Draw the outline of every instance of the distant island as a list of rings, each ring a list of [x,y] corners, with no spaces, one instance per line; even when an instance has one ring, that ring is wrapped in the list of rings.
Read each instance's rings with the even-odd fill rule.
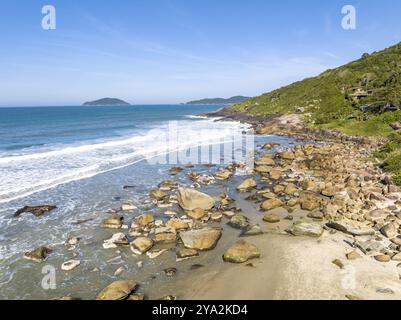
[[[122,100],[114,98],[105,98],[97,100],[83,103],[83,106],[129,106],[130,104]]]
[[[185,103],[188,105],[193,105],[212,104],[217,104],[224,105],[235,104],[240,103],[246,100],[250,99],[250,97],[240,96],[235,96],[227,99],[221,98],[209,98],[200,100],[192,101]]]

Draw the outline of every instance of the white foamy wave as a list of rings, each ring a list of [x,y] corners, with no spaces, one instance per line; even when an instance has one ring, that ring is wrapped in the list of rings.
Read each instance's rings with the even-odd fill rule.
[[[37,149],[33,152],[15,155],[6,155],[0,158],[1,181],[0,186],[0,203],[7,202],[66,183],[91,177],[95,175],[124,167],[140,161],[172,152],[183,150],[192,146],[198,146],[219,143],[236,133],[246,130],[249,126],[234,122],[221,122],[217,123],[212,120],[208,119],[200,121],[183,121],[177,122],[177,137],[168,137],[168,144],[163,136],[171,130],[171,124],[166,124],[156,129],[146,131],[120,139],[84,143],[69,145],[55,146],[51,149]]]

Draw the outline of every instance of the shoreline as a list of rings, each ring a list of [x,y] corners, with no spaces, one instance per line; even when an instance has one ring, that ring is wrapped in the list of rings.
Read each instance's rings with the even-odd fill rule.
[[[137,281],[141,287],[132,287],[123,299],[140,300],[145,298],[217,300],[324,299],[401,299],[401,270],[400,257],[401,193],[369,159],[376,146],[365,139],[345,138],[336,134],[327,140],[325,134],[314,140],[312,134],[297,117],[274,117],[267,119],[255,119],[250,123],[258,134],[275,134],[265,144],[258,146],[255,172],[245,176],[236,176],[236,171],[244,169],[240,164],[223,167],[211,167],[203,173],[192,174],[193,169],[189,167],[170,167],[171,179],[161,181],[145,201],[149,209],[136,210],[134,203],[122,203],[122,208],[102,215],[103,236],[89,243],[69,238],[66,242],[74,256],[80,246],[106,245],[114,248],[115,254],[107,253],[105,260],[120,256],[125,263],[107,269],[110,274],[92,286],[85,298],[99,297],[99,285],[104,286],[107,294],[111,284],[128,286],[127,281]],[[198,230],[220,230],[221,234],[217,239],[199,237]],[[294,131],[296,140],[289,139],[289,146],[275,145],[280,135],[285,136]],[[241,249],[231,251],[229,261],[223,261],[223,256],[237,245],[239,240]],[[299,221],[306,224],[306,230],[291,231]],[[210,244],[206,252],[196,244],[198,239]],[[296,141],[320,140],[324,143],[310,144],[295,143]],[[69,296],[63,296],[58,299],[82,298],[72,291]],[[123,298],[105,294],[106,299]],[[176,255],[183,256],[185,260],[177,262]],[[190,197],[183,197],[181,192],[190,192]],[[132,261],[142,262],[146,266],[141,267]],[[204,204],[213,199],[213,207]],[[196,206],[203,207],[201,211],[193,210]],[[185,240],[187,234],[191,234],[191,240]],[[71,275],[81,266],[71,269]],[[250,234],[245,237],[240,236],[245,232]],[[66,260],[67,254],[59,253]],[[236,189],[245,183],[241,191]],[[171,217],[167,212],[176,212]],[[153,276],[161,281],[153,281]],[[200,191],[201,195],[190,190]]]

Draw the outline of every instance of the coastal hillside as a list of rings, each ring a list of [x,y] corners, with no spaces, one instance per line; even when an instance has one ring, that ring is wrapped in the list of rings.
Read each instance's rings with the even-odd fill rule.
[[[282,114],[290,114],[294,113],[303,114],[308,121],[310,126],[335,129],[351,135],[359,135],[381,137],[387,138],[389,142],[378,152],[378,156],[383,159],[383,168],[394,173],[394,179],[401,184],[401,50],[401,43],[379,52],[375,52],[371,54],[365,53],[357,60],[335,69],[328,70],[317,76],[300,81],[235,105],[233,109],[255,115]]]
[[[208,98],[200,100],[192,101],[186,103],[186,104],[191,105],[213,104],[220,104],[224,105],[233,104],[239,103],[248,99],[249,99],[249,97],[241,96],[234,96],[232,97],[227,99],[223,98]]]

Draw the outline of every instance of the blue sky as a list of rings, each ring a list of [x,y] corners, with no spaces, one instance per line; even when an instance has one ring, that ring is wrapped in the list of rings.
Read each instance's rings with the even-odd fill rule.
[[[204,97],[227,97],[238,94],[254,96],[358,58],[364,53],[382,49],[401,41],[401,2],[397,0],[362,0],[358,1],[318,0],[246,0],[66,0],[0,0],[0,106],[73,105],[108,96],[121,98],[135,104],[150,103],[176,103]],[[57,30],[46,31],[41,28],[42,6],[48,4],[55,5],[57,12]],[[343,30],[341,8],[348,3],[357,8],[357,30]]]

